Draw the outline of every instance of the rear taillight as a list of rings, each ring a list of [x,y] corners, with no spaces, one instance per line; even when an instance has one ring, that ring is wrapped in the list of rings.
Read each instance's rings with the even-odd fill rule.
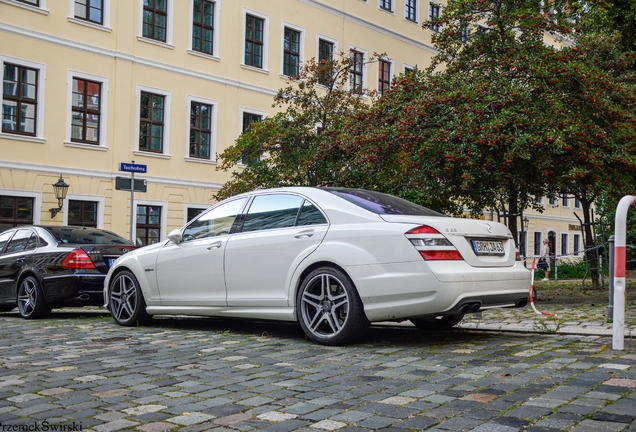
[[[515,255],[515,260],[518,261],[522,261],[520,253],[517,251]]]
[[[430,261],[443,260],[464,260],[459,252],[446,237],[443,236],[439,231],[432,227],[426,225],[422,225],[407,231],[405,234],[409,240],[418,251],[424,260]]]
[[[70,269],[94,269],[96,268],[94,264],[90,258],[83,249],[79,248],[72,251],[66,256],[62,262],[62,267]]]

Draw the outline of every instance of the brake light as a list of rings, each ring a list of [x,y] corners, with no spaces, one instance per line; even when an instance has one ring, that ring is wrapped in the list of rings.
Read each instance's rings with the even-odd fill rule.
[[[521,256],[519,252],[516,252],[515,256],[515,260],[518,261],[522,261]]]
[[[83,249],[79,248],[70,252],[64,259],[62,263],[62,267],[70,269],[94,269],[96,268],[94,264],[90,258]]]
[[[420,234],[441,234],[437,230],[431,227],[426,225],[422,225],[422,226],[417,227],[410,230],[405,233],[405,234],[409,235]]]
[[[420,255],[424,258],[424,260],[430,261],[441,260],[464,260],[460,253],[456,250],[419,250]]]

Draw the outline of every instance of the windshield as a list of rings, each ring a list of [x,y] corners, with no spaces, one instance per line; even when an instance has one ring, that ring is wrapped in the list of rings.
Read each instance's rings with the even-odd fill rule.
[[[360,207],[377,214],[394,215],[434,216],[441,217],[445,217],[445,215],[398,197],[380,192],[362,189],[330,188],[326,188],[325,190],[338,196]]]
[[[116,234],[109,231],[94,228],[78,227],[61,226],[59,227],[46,227],[46,230],[51,233],[58,243],[65,244],[71,244],[75,245],[85,244],[122,245],[132,246],[132,243],[126,239]]]

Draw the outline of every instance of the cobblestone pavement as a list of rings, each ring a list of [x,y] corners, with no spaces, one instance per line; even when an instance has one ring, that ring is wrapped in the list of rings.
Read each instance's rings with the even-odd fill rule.
[[[535,324],[538,316],[529,309],[484,312],[482,317],[468,317],[463,328],[431,335],[406,325],[374,325],[363,343],[345,347],[323,347],[307,341],[298,325],[283,323],[185,318],[156,319],[150,327],[120,328],[104,313],[89,310],[56,312],[47,320],[30,321],[21,319],[16,313],[0,314],[0,430],[68,430],[215,431],[346,431],[357,430],[411,431],[415,430],[504,432],[513,431],[605,431],[636,430],[636,339],[626,336],[624,351],[613,351],[611,335],[590,332],[579,326],[577,334]],[[514,321],[526,331],[500,331],[486,327]],[[595,319],[604,314],[592,307]]]

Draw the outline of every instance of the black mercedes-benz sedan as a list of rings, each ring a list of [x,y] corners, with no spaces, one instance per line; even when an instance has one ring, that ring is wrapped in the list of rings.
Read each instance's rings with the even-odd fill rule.
[[[95,228],[68,226],[20,226],[0,233],[0,312],[10,311],[17,306],[22,317],[29,319],[42,318],[49,314],[52,308],[72,306],[99,306],[103,304],[103,284],[106,273],[115,260],[136,247],[130,241],[112,232]]]

